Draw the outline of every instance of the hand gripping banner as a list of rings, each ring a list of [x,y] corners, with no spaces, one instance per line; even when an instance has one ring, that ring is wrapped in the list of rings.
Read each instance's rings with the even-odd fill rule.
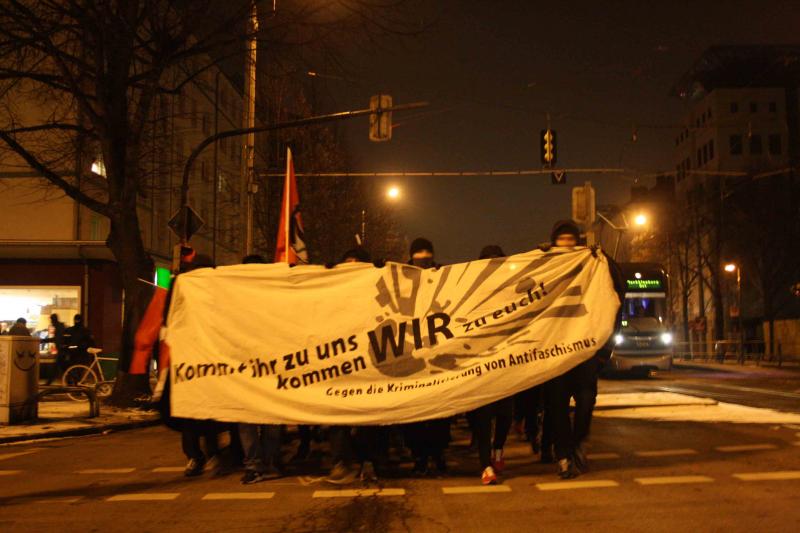
[[[480,260],[426,270],[393,262],[380,269],[370,264],[348,263],[334,267],[249,264],[199,270],[178,276],[169,313],[166,340],[171,349],[172,411],[174,416],[235,422],[352,425],[404,423],[462,413],[551,379],[591,357],[610,337],[619,305],[605,256],[582,247],[574,250],[555,248],[548,252],[535,251],[502,258]]]

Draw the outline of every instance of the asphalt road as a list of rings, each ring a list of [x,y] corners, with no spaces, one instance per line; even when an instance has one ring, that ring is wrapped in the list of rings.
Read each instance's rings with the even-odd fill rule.
[[[240,473],[185,479],[178,435],[160,426],[99,436],[0,446],[0,531],[192,531],[237,531],[332,532],[369,531],[455,532],[474,531],[800,531],[800,425],[664,422],[603,417],[595,420],[590,445],[591,472],[572,481],[559,482],[552,465],[538,465],[527,444],[511,434],[506,450],[508,467],[502,484],[488,489],[479,484],[477,457],[469,451],[463,422],[453,430],[454,441],[449,454],[450,474],[444,478],[411,479],[410,464],[401,464],[372,486],[331,487],[317,477],[321,445],[307,464],[292,465],[284,479],[247,486],[239,484]],[[766,407],[780,408],[788,397],[744,390],[751,388],[791,393],[793,377],[733,378],[703,371],[683,370],[648,380],[603,380],[600,390],[610,392],[677,388],[739,396],[753,404],[773,401]]]

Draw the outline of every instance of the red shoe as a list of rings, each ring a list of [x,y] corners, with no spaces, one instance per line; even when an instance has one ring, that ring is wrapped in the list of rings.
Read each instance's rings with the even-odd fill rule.
[[[494,470],[500,473],[504,470],[505,466],[505,462],[503,456],[503,452],[502,448],[497,450],[493,450],[492,465]]]
[[[497,476],[493,468],[490,466],[485,468],[483,472],[482,471],[481,481],[483,485],[493,485],[497,484]]]

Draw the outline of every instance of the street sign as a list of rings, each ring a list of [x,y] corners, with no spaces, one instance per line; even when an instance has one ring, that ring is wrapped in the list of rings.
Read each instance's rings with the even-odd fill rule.
[[[204,222],[200,216],[188,205],[183,205],[173,216],[167,224],[181,241],[187,242],[197,231],[203,227]]]
[[[574,187],[572,190],[572,218],[576,223],[588,226],[594,223],[596,218],[596,204],[595,191],[590,182],[585,182],[584,187]]]
[[[554,185],[565,185],[567,176],[565,170],[556,170],[551,173],[551,183]]]
[[[370,124],[369,131],[369,140],[376,142],[382,142],[391,140],[392,134],[392,111],[383,111],[383,109],[388,109],[392,107],[392,99],[391,95],[380,95],[375,95],[370,98],[370,109],[374,112],[369,115],[369,120]]]

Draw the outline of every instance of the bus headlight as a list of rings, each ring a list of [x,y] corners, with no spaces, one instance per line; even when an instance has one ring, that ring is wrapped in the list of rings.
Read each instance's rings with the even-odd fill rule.
[[[622,344],[624,341],[624,336],[620,334],[616,334],[614,337],[615,344],[618,345]]]
[[[673,335],[668,332],[666,332],[661,334],[661,341],[666,345],[668,345],[672,343],[673,339]]]

